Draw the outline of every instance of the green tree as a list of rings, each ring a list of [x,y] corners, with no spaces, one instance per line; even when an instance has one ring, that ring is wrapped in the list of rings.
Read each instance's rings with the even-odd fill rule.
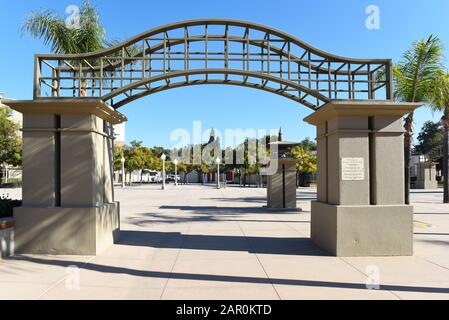
[[[187,172],[187,170],[188,166],[183,162],[178,162],[177,166],[178,174],[182,172],[186,174]]]
[[[435,80],[441,69],[441,63],[443,52],[442,44],[438,37],[431,35],[425,40],[419,40],[413,43],[411,47],[404,53],[400,62],[393,67],[393,78],[395,89],[394,96],[396,101],[403,102],[423,102],[428,103],[432,98],[433,88]],[[411,142],[413,133],[413,111],[405,118],[404,127],[405,131],[404,144],[405,174],[405,202],[409,205],[410,173]]]
[[[20,166],[22,157],[21,158],[22,147],[21,143],[21,139],[18,133],[19,131],[19,125],[9,119],[9,116],[11,111],[7,106],[2,106],[0,109],[0,163],[4,172],[6,177],[7,166]]]
[[[234,165],[234,168],[238,168],[240,173],[243,178],[243,185],[246,186],[248,180],[248,185],[251,186],[251,179],[253,175],[256,175],[256,183],[259,187],[262,183],[262,178],[260,174],[260,170],[265,165],[262,165],[262,159],[269,156],[269,150],[268,146],[263,150],[258,150],[262,143],[266,143],[267,137],[265,136],[260,139],[246,138],[243,144],[238,145],[235,150],[236,150],[235,155],[242,154],[243,149],[243,165]],[[266,154],[259,154],[260,151],[264,151]]]
[[[443,128],[444,133],[443,136],[443,178],[444,182],[443,203],[449,203],[449,145],[448,147],[449,141],[449,72],[440,72],[438,77],[435,83],[433,96],[431,101],[431,105],[434,110],[438,110],[443,112],[443,117],[442,115],[441,121]]]
[[[50,45],[53,52],[63,54],[76,54],[97,51],[105,48],[108,44],[106,40],[105,30],[100,23],[99,15],[95,7],[91,5],[89,1],[85,0],[80,8],[79,23],[78,27],[71,27],[66,25],[66,19],[52,10],[44,9],[37,11],[31,12],[22,26],[22,33],[28,32],[34,38],[44,39],[44,45]]]
[[[317,159],[316,155],[309,150],[301,146],[296,146],[291,150],[292,156],[296,161],[297,181],[298,186],[304,185],[300,183],[306,181],[308,176],[317,172]]]
[[[124,166],[126,170],[130,176],[130,182],[131,180],[131,173],[136,170],[141,170],[145,168],[145,153],[142,141],[138,141],[134,140],[135,141],[131,141],[130,146],[125,146],[123,153],[125,160]]]
[[[38,11],[32,11],[22,25],[22,35],[26,33],[30,34],[33,38],[42,39],[45,45],[50,46],[53,52],[59,54],[78,54],[98,51],[117,44],[118,40],[107,41],[106,33],[100,22],[99,15],[96,8],[87,0],[84,0],[81,6],[79,14],[79,21],[74,25],[68,25],[65,18],[54,11],[49,9],[42,9]],[[142,50],[136,44],[127,48],[127,52],[131,55],[137,55],[137,51]],[[86,88],[88,84],[86,79],[82,78],[81,89],[80,96],[86,96],[87,92]],[[99,65],[99,60],[94,59],[86,61],[92,65]],[[131,69],[135,62],[130,62]]]
[[[296,146],[292,149],[291,154],[292,152],[292,157],[297,161],[296,168],[299,173],[309,174],[312,173],[316,173],[317,169],[317,156],[308,150],[300,146]]]
[[[308,151],[316,151],[317,146],[315,141],[314,141],[308,137],[307,137],[300,142],[299,142],[298,146],[299,146],[304,149]]]
[[[427,154],[436,147],[440,146],[443,142],[443,132],[441,123],[428,121],[423,124],[423,127],[418,135],[417,139],[419,143],[415,145],[414,151],[421,154]]]
[[[201,173],[201,181],[204,182],[204,175],[209,173],[211,170],[209,166],[203,163],[202,164],[198,166],[197,170]]]
[[[121,170],[121,159],[124,153],[124,148],[125,147],[121,146],[114,145],[114,153],[113,166],[115,171]]]

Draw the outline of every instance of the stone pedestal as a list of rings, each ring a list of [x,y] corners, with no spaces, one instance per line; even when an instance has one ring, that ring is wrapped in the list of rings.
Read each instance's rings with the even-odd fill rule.
[[[437,189],[438,187],[438,183],[436,179],[436,164],[431,162],[425,162],[423,163],[418,163],[417,166],[417,179],[415,184],[415,188],[418,189]]]
[[[272,159],[272,164],[270,165],[278,169],[274,173],[267,176],[267,208],[284,209],[296,209],[296,161],[292,159]]]
[[[66,254],[95,255],[118,239],[120,226],[119,211],[119,203],[114,201],[113,186],[113,134],[112,125],[127,120],[124,116],[114,110],[99,99],[38,99],[31,101],[8,101],[4,103],[23,113],[23,206],[14,210],[15,223],[15,245],[17,253]]]
[[[404,169],[402,117],[417,108],[420,104],[398,104],[390,102],[372,101],[368,102],[350,101],[334,101],[327,104],[304,120],[309,123],[317,126],[317,161],[318,165],[317,202],[312,202],[311,213],[311,238],[314,243],[336,256],[372,256],[413,255],[413,207],[404,204]]]

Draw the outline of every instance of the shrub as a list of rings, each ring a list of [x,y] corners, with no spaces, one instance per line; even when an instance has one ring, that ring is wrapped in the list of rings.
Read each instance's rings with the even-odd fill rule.
[[[22,201],[20,200],[14,200],[4,196],[0,196],[0,218],[7,217],[12,217],[13,215],[13,209],[14,207],[18,207],[22,205]]]
[[[19,187],[23,184],[22,183],[21,179],[17,178],[10,178],[9,180],[8,178],[8,183],[7,183],[2,182],[0,185],[2,188],[14,188]]]

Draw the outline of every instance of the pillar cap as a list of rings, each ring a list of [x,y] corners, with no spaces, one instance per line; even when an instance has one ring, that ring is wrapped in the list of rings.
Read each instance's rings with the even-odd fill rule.
[[[402,117],[412,112],[417,108],[423,105],[423,103],[410,103],[406,102],[398,103],[393,101],[377,100],[332,100],[304,119],[305,122],[314,125],[318,125],[334,117],[343,115],[348,116],[393,116]]]
[[[17,111],[18,111],[24,114],[92,114],[112,124],[118,124],[128,120],[122,113],[116,111],[102,100],[94,98],[38,98],[33,100],[2,100],[2,103]]]

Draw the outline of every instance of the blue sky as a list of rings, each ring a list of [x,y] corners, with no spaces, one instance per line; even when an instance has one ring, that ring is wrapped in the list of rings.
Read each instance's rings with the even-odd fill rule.
[[[414,40],[436,33],[449,47],[449,0],[346,0],[342,1],[322,0],[245,1],[185,0],[158,1],[130,0],[124,1],[90,0],[98,9],[109,38],[125,39],[150,28],[164,24],[187,19],[218,17],[241,19],[268,25],[294,35],[318,48],[338,55],[362,58],[391,58],[396,62]],[[311,112],[307,108],[285,98],[258,90],[227,86],[197,86],[165,91],[136,101],[123,107],[119,110],[127,115],[126,141],[137,139],[150,146],[157,145],[171,147],[170,134],[173,129],[182,128],[192,131],[192,121],[201,120],[203,130],[213,127],[219,130],[238,128],[273,129],[282,125],[285,139],[296,140],[315,136],[315,129],[301,120]],[[32,98],[33,54],[51,52],[41,42],[19,34],[19,30],[29,11],[41,8],[51,8],[64,15],[67,5],[80,5],[82,0],[18,0],[12,1],[0,0],[2,16],[0,20],[0,91],[15,99],[28,99]],[[368,30],[365,26],[366,15],[365,10],[368,5],[377,5],[380,9],[380,30]],[[420,129],[424,121],[431,119],[435,121],[440,118],[440,114],[433,114],[425,107],[416,112],[416,132]]]

